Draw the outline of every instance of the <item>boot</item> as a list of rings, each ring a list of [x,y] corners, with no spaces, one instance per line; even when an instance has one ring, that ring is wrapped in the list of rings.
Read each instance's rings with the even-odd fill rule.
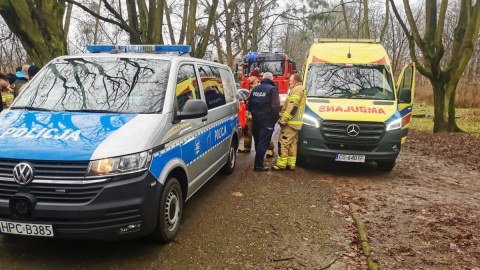
[[[276,165],[273,166],[269,169],[272,171],[284,171],[285,169],[285,168],[280,167]]]
[[[274,151],[272,150],[268,150],[266,156],[268,158],[272,158],[274,155]]]
[[[238,153],[250,153],[250,148],[240,148],[242,149],[238,149]]]

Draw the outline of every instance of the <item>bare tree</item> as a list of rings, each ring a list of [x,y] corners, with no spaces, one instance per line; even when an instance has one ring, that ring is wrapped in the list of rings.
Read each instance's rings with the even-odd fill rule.
[[[443,0],[438,7],[435,1],[425,1],[425,32],[422,38],[419,31],[408,0],[403,0],[409,28],[401,17],[393,0],[390,0],[393,11],[403,30],[408,39],[411,58],[415,63],[419,72],[424,76],[428,78],[433,88],[434,96],[434,132],[456,132],[461,131],[456,122],[455,115],[455,97],[457,85],[471,57],[477,41],[480,27],[480,1],[461,0],[460,10],[457,16],[457,24],[455,29],[452,47],[449,52],[450,56],[450,60],[446,63],[442,64],[442,60],[445,56],[445,49],[443,38],[445,22],[448,6],[448,0]],[[416,46],[420,51],[420,57],[416,53]]]

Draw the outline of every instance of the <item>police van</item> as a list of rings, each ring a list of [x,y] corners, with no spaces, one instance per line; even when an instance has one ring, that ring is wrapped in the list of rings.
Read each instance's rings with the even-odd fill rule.
[[[120,46],[92,45],[87,47],[90,53],[56,58],[43,68],[16,99],[9,110],[0,113],[0,215],[0,234],[9,234],[66,238],[99,239],[119,239],[148,236],[161,242],[168,242],[176,236],[181,222],[184,204],[197,190],[219,171],[230,175],[234,171],[239,140],[238,105],[235,82],[230,68],[221,64],[189,57],[190,47],[182,45],[164,46],[155,45],[139,46]],[[207,104],[202,81],[214,81],[217,93],[221,98]]]
[[[387,52],[378,40],[355,40],[323,39],[312,44],[308,54],[305,68],[304,83],[307,94],[306,107],[304,115],[304,124],[299,134],[298,151],[297,160],[304,163],[308,157],[315,158],[325,158],[341,162],[375,162],[379,171],[391,171],[394,167],[402,145],[405,141],[408,133],[414,94],[415,72],[414,63],[405,64],[396,85],[394,79],[393,72]]]

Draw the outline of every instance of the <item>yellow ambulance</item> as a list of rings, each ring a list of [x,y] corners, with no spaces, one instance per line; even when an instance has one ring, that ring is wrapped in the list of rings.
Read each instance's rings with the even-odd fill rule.
[[[414,63],[407,64],[403,69],[395,85],[393,73],[387,52],[378,40],[371,40],[323,39],[315,42],[311,47],[308,53],[304,74],[304,84],[307,95],[306,109],[304,115],[304,124],[299,134],[298,151],[298,162],[305,162],[307,158],[326,158],[341,162],[375,162],[379,171],[391,171],[394,167],[402,145],[405,141],[407,136],[413,103],[415,75],[416,71]]]

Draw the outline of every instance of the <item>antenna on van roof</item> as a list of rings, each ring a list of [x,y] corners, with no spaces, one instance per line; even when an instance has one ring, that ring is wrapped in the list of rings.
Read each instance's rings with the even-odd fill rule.
[[[347,56],[347,58],[351,58],[350,47],[349,45],[349,50]]]

